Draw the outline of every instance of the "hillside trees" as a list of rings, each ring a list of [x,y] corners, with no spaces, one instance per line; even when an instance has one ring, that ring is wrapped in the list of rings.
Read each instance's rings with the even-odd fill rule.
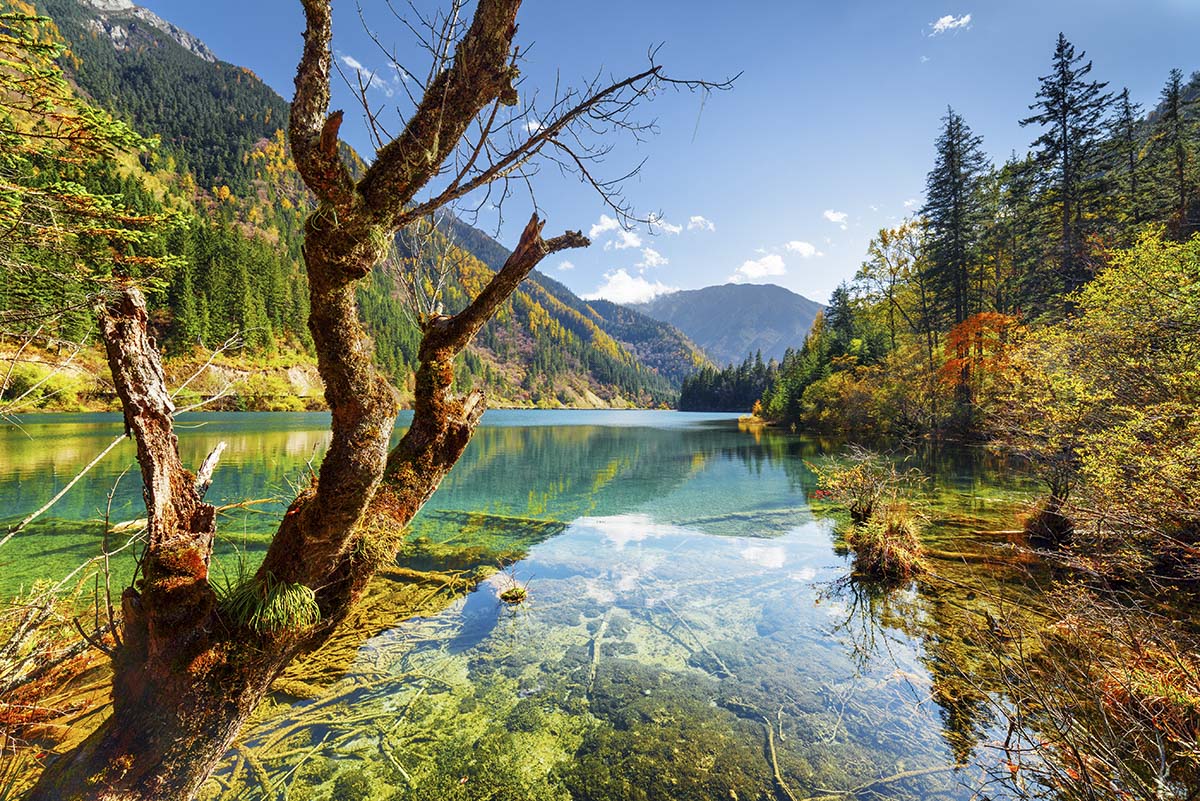
[[[309,286],[309,326],[331,414],[331,442],[314,482],[297,496],[283,518],[259,569],[227,597],[219,597],[208,576],[216,519],[191,473],[180,461],[158,355],[148,336],[145,297],[132,282],[105,304],[99,316],[110,366],[142,468],[149,534],[139,584],[123,592],[121,629],[113,655],[113,714],[75,750],[49,765],[32,794],[33,799],[188,799],[195,794],[282,668],[299,653],[316,648],[339,625],[378,567],[394,557],[405,525],[437,488],[469,442],[486,404],[483,392],[455,393],[453,360],[546,254],[589,244],[577,231],[545,240],[542,221],[533,214],[504,265],[455,314],[435,313],[422,323],[412,423],[394,450],[388,446],[398,405],[393,390],[373,362],[372,349],[359,320],[355,289],[383,258],[396,231],[492,183],[518,174],[540,154],[574,168],[620,210],[612,184],[591,175],[598,151],[585,144],[588,136],[645,130],[630,116],[639,99],[663,86],[706,91],[712,84],[671,79],[655,64],[622,82],[561,93],[528,138],[509,143],[493,137],[498,111],[519,103],[513,45],[520,0],[480,0],[470,20],[460,20],[458,2],[430,25],[434,67],[400,134],[381,139],[375,161],[356,179],[338,154],[339,111],[330,112],[332,12],[330,0],[302,0],[306,27],[289,124],[289,138],[297,166],[319,203],[306,222],[304,254]]]
[[[1155,173],[1157,190],[1154,201],[1159,217],[1170,220],[1171,226],[1177,237],[1185,238],[1197,229],[1196,221],[1192,219],[1192,206],[1196,176],[1194,133],[1191,129],[1195,124],[1189,114],[1191,102],[1185,99],[1182,70],[1172,69],[1161,92],[1159,113],[1154,120],[1147,149],[1150,167]]]

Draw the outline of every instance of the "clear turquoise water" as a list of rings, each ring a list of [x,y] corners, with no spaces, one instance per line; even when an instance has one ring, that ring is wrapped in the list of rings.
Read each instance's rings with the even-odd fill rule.
[[[732,416],[652,412],[491,411],[461,461],[413,526],[412,538],[461,546],[477,541],[522,557],[473,593],[435,614],[385,627],[360,649],[350,668],[315,701],[277,696],[242,740],[257,751],[274,793],[286,787],[289,799],[413,798],[736,799],[788,797],[773,775],[771,747],[787,790],[799,798],[852,789],[907,771],[920,775],[872,789],[882,797],[969,799],[996,757],[986,744],[994,732],[983,700],[949,663],[960,630],[983,595],[1008,591],[1006,570],[994,567],[956,572],[961,598],[940,586],[918,584],[885,594],[848,583],[849,561],[836,547],[835,520],[813,512],[807,496],[814,479],[805,462],[821,452],[816,443],[787,435],[740,432]],[[280,502],[224,519],[222,560],[235,548],[260,552],[280,510],[326,442],[324,414],[211,414],[192,417],[179,431],[184,461],[195,466],[219,439],[229,443],[209,498],[217,504],[274,496]],[[121,429],[112,416],[58,415],[33,418],[0,432],[0,501],[10,521],[34,509]],[[133,457],[127,443],[50,512],[50,520],[0,548],[0,588],[9,593],[37,578],[58,576],[98,550],[98,529],[79,524],[103,516],[106,494]],[[975,457],[932,463],[930,537],[960,550],[996,549],[999,544],[963,532],[1006,525],[1023,491]],[[262,798],[262,785],[233,752],[208,790],[214,797]],[[114,521],[140,515],[135,471],[121,480],[112,505]],[[511,610],[497,596],[513,579],[528,587],[528,602]]]

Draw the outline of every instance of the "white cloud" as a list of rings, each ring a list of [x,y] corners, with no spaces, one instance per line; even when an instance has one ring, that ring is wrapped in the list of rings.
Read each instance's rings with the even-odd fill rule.
[[[761,567],[772,569],[778,569],[783,567],[787,560],[787,552],[783,546],[767,546],[756,544],[751,544],[741,550],[740,554],[743,559]]]
[[[951,14],[947,14],[932,23],[930,36],[934,36],[942,34],[952,30],[965,28],[969,26],[972,18],[970,13],[957,17]]]
[[[928,56],[924,55],[923,55],[919,57],[919,62],[923,64],[927,63],[932,60]]]
[[[374,89],[382,92],[389,98],[394,96],[401,83],[408,79],[408,75],[394,65],[391,65],[394,77],[390,80],[367,67],[354,57],[346,54],[338,53],[338,59],[350,69],[355,71],[358,75],[360,80],[365,80],[367,89]]]
[[[824,219],[840,226],[843,230],[847,230],[848,213],[828,209],[823,212]]]
[[[786,265],[780,255],[772,253],[755,260],[746,260],[728,280],[735,283],[754,280],[772,276],[778,276],[786,274]]]
[[[674,224],[668,222],[658,214],[652,212],[648,216],[648,226],[653,232],[656,228],[667,234],[674,235],[678,235],[683,230],[683,226]]]
[[[908,198],[903,203],[904,208],[913,208],[919,203],[918,199],[914,198]]]
[[[541,121],[535,119],[531,119],[525,122],[525,131],[530,134],[535,134],[542,130],[544,126]]]
[[[586,300],[606,299],[618,303],[635,303],[646,302],[660,295],[678,291],[677,287],[671,287],[659,282],[650,282],[640,276],[631,276],[624,268],[604,274],[604,282],[594,292],[581,296]]]
[[[642,261],[635,265],[640,271],[663,266],[668,264],[669,260],[653,248],[644,248],[642,251]]]
[[[576,267],[572,262],[568,260],[564,260],[556,267],[560,271],[568,271],[572,270]]]
[[[604,244],[604,250],[614,249],[619,250],[634,248],[638,248],[642,246],[642,239],[636,232],[624,230],[619,230],[615,240],[610,240]]]
[[[805,259],[823,256],[824,254],[820,251],[812,244],[806,241],[794,240],[786,243],[785,247],[787,251],[798,253],[800,257]]]
[[[694,215],[689,218],[687,226],[687,230],[715,231],[715,224],[703,216],[699,215]]]
[[[621,225],[617,220],[605,214],[601,214],[599,221],[591,226],[588,234],[589,238],[594,240],[606,233],[612,231],[621,230]]]

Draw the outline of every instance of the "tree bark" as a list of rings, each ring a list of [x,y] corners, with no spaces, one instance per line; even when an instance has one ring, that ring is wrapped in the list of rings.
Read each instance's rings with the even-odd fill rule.
[[[192,798],[227,751],[274,679],[296,655],[319,647],[342,621],[379,566],[394,558],[403,530],[461,456],[486,406],[481,391],[459,397],[452,391],[453,359],[547,254],[590,243],[573,231],[547,241],[535,213],[503,268],[461,313],[430,319],[422,333],[413,422],[395,450],[387,451],[398,407],[394,392],[372,363],[373,346],[358,320],[354,286],[382,257],[414,194],[430,179],[480,109],[493,101],[516,102],[510,55],[519,0],[481,0],[450,68],[442,73],[401,136],[381,153],[357,185],[336,154],[341,112],[328,115],[331,23],[330,0],[302,0],[308,24],[288,132],[297,166],[319,204],[306,223],[304,255],[310,288],[310,327],[331,416],[332,439],[316,480],[291,503],[250,588],[266,603],[269,588],[289,585],[310,590],[321,615],[316,625],[264,630],[224,609],[207,578],[216,521],[213,507],[204,503],[194,476],[181,464],[171,418],[173,412],[141,293],[131,285],[99,312],[101,329],[129,435],[136,440],[145,489],[149,534],[140,583],[123,592],[121,638],[113,657],[113,714],[75,750],[50,763],[30,796],[32,800],[181,801]]]

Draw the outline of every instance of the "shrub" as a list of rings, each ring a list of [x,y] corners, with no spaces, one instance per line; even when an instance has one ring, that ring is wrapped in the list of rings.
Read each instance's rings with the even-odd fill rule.
[[[847,535],[846,539],[855,556],[855,573],[883,581],[905,581],[923,571],[922,546],[920,542],[921,518],[905,503],[896,503],[876,512],[868,520],[853,527]]]

